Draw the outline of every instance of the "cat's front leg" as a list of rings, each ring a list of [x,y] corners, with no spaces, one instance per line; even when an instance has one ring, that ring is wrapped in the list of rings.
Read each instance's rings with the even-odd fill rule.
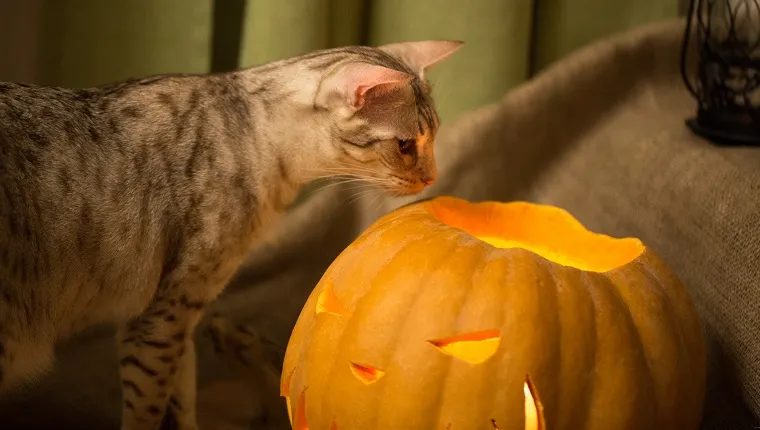
[[[180,430],[196,430],[195,415],[195,351],[193,345],[193,332],[202,312],[204,302],[192,300],[184,295],[176,297],[157,300],[141,315],[128,323],[119,333],[120,371],[122,382],[123,403],[121,430],[158,430],[167,409],[172,408]]]

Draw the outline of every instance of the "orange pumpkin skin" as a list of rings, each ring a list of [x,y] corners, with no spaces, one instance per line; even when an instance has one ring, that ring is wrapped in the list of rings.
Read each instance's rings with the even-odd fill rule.
[[[535,428],[551,430],[602,430],[697,429],[700,421],[706,380],[706,351],[700,323],[684,286],[655,254],[635,239],[615,239],[586,231],[570,214],[558,208],[527,203],[472,203],[452,197],[441,197],[400,208],[377,221],[335,259],[309,297],[292,332],[283,367],[282,394],[287,399],[294,429],[379,430],[395,429],[510,430],[525,429],[523,385],[529,375],[543,410],[544,423]],[[485,236],[513,240],[575,258],[584,270],[555,262],[527,249],[498,247],[477,238]],[[458,351],[447,351],[445,345],[467,339]]]

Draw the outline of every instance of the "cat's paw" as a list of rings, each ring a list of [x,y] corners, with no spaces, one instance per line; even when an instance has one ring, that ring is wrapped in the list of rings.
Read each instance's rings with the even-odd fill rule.
[[[250,356],[259,359],[263,357],[263,348],[262,339],[253,327],[249,325],[235,323],[228,318],[217,315],[212,316],[207,328],[207,332],[213,343],[215,352],[222,354],[227,353],[231,351],[237,354],[244,351],[246,356]]]

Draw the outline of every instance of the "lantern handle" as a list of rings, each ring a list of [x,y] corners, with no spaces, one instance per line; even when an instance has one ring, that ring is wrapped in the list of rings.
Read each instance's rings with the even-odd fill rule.
[[[686,67],[687,59],[687,54],[691,31],[694,8],[694,3],[701,0],[690,0],[686,20],[686,24],[682,42],[681,57],[681,72],[682,78],[687,88],[693,96],[697,97],[697,93],[695,89],[692,85],[687,75]]]

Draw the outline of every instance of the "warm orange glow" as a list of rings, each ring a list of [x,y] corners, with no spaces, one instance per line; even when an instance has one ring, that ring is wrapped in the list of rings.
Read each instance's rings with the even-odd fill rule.
[[[473,332],[436,340],[428,341],[440,350],[445,353],[472,364],[479,364],[484,362],[496,353],[500,342],[500,335],[498,330],[484,330],[486,331]]]
[[[299,397],[298,403],[296,407],[295,416],[295,421],[292,426],[294,430],[309,430],[309,428],[306,417],[306,394],[305,389]]]
[[[525,407],[525,430],[545,430],[545,423],[543,411],[543,406],[540,401],[534,385],[528,375],[524,385]]]
[[[358,364],[352,362],[350,364],[350,368],[355,377],[361,381],[366,384],[370,384],[375,382],[380,379],[385,375],[385,371],[375,368]]]
[[[585,259],[579,259],[580,255],[564,254],[548,246],[532,243],[526,243],[490,236],[479,236],[477,238],[497,248],[523,248],[535,253],[549,260],[565,266],[574,267],[586,271],[600,271],[595,269]]]
[[[328,282],[319,294],[316,309],[316,314],[324,313],[328,313],[341,316],[345,316],[349,315],[349,312],[343,305],[334,293],[332,282]]]
[[[292,406],[292,403],[289,396],[285,396],[286,406],[291,427],[293,426]]]
[[[292,410],[291,400],[289,395],[290,389],[290,383],[292,376],[295,372],[295,367],[293,370],[285,375],[281,382],[280,390],[281,396],[285,398],[287,411],[288,413],[290,423],[292,428],[293,423]]]
[[[452,197],[440,197],[425,203],[428,212],[441,223],[460,230],[496,248],[520,248],[528,250],[558,264],[572,267],[591,272],[607,272],[631,262],[644,252],[645,247],[638,239],[632,238],[619,239],[589,231],[568,212],[558,207],[521,202],[500,203],[494,202],[472,203]]]
[[[335,421],[332,421],[330,426],[330,430],[338,430],[338,427]]]

